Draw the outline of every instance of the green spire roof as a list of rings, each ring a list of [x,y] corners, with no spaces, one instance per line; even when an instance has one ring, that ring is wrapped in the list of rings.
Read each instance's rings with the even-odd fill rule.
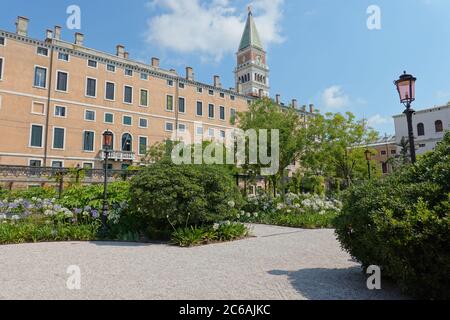
[[[240,43],[239,50],[239,51],[251,46],[263,50],[263,48],[253,17],[252,11],[250,9],[249,11],[248,18],[246,24],[244,32]]]

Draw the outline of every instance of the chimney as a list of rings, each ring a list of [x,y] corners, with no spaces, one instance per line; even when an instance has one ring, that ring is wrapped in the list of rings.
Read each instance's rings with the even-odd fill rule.
[[[306,107],[307,109],[306,105],[303,105],[302,107],[302,111],[305,112],[306,112]]]
[[[189,80],[193,81],[194,80],[194,76],[193,69],[192,67],[186,67],[186,79]]]
[[[17,18],[16,25],[16,33],[21,36],[25,36],[24,37],[28,36],[28,31],[29,19],[25,17],[18,16]]]
[[[154,57],[151,59],[151,63],[152,67],[157,68],[161,67],[160,66],[160,60],[158,58]]]
[[[53,31],[51,29],[47,29],[46,32],[46,40],[50,40],[53,39]]]
[[[220,79],[220,76],[216,75],[214,77],[214,87],[219,88],[221,88],[222,87]]]
[[[293,99],[292,102],[292,106],[294,109],[298,109],[298,103],[297,99]]]
[[[276,104],[280,105],[281,101],[281,95],[280,94],[276,94],[276,96],[275,100]]]
[[[75,45],[82,46],[83,46],[84,39],[84,35],[81,33],[77,32],[76,34],[75,32]]]
[[[264,90],[263,89],[259,89],[258,94],[258,95],[261,99],[264,95]]]
[[[122,45],[120,44],[116,46],[116,55],[121,58],[124,58],[125,54],[125,47]]]
[[[309,107],[310,113],[314,113],[315,112],[315,108],[314,104],[310,104]]]
[[[61,26],[55,26],[54,29],[54,37],[56,40],[60,40],[61,38],[61,30],[62,30]]]
[[[124,57],[125,59],[129,59],[129,52],[124,52]]]

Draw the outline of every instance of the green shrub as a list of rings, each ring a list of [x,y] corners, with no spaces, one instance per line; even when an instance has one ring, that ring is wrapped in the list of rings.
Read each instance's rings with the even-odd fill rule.
[[[57,193],[55,188],[53,187],[34,187],[24,190],[14,190],[9,193],[8,196],[9,199],[30,199],[34,198],[47,199],[52,199],[57,197]]]
[[[104,189],[103,184],[98,185],[91,185],[87,186],[75,185],[65,191],[62,198],[58,202],[62,205],[68,208],[83,208],[88,206],[97,210],[101,210],[103,206],[103,193]],[[112,183],[108,183],[108,203],[110,207],[121,204],[129,200],[129,182],[114,182]]]
[[[227,222],[227,223],[216,224],[212,226],[194,227],[194,226],[175,229],[171,236],[171,242],[176,245],[183,247],[188,247],[200,245],[218,241],[224,242],[225,241],[232,241],[244,238],[248,236],[249,232],[245,225],[238,223],[231,223]]]
[[[139,222],[140,230],[145,230],[149,227],[158,230],[168,230],[182,226],[193,226],[210,225],[216,222],[228,220],[236,215],[242,201],[240,192],[231,176],[221,167],[206,165],[175,165],[169,162],[164,161],[145,168],[131,180],[130,192],[131,196],[130,214],[136,217]]]
[[[335,221],[338,237],[343,247],[365,267],[376,265],[382,267],[383,275],[397,282],[403,290],[415,296],[433,299],[450,299],[450,279],[447,274],[450,269],[450,226],[449,222],[450,204],[450,133],[448,133],[443,142],[439,144],[434,152],[424,155],[415,166],[406,167],[396,174],[384,180],[377,180],[350,188],[344,195],[344,206],[342,212]]]

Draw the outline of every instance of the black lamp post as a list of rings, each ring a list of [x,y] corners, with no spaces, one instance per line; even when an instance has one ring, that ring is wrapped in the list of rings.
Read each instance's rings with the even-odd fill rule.
[[[103,231],[106,231],[106,223],[108,211],[109,209],[107,197],[108,196],[107,192],[108,174],[108,164],[110,152],[113,150],[113,141],[114,137],[113,133],[108,130],[107,131],[103,133],[103,150],[105,158],[104,171],[104,190],[103,207],[101,219],[102,221]]]
[[[395,84],[400,97],[400,101],[405,105],[406,109],[404,112],[407,118],[408,129],[410,152],[411,156],[411,160],[413,164],[416,162],[416,153],[413,128],[412,117],[415,112],[411,107],[411,103],[415,100],[415,83],[417,79],[413,76],[405,72],[400,76],[399,80],[395,81]]]
[[[370,181],[371,179],[371,166],[372,154],[370,150],[368,148],[365,152],[365,156],[367,161],[368,169],[368,175]]]

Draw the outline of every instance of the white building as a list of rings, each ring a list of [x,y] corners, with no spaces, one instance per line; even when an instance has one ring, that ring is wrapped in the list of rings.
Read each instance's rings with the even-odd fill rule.
[[[417,150],[417,154],[423,154],[434,149],[438,143],[443,139],[445,132],[450,130],[450,104],[447,105],[418,111],[413,114],[413,124],[415,141]],[[408,129],[406,115],[402,114],[400,115],[394,116],[396,136],[396,142],[398,145],[404,136],[408,140]]]

